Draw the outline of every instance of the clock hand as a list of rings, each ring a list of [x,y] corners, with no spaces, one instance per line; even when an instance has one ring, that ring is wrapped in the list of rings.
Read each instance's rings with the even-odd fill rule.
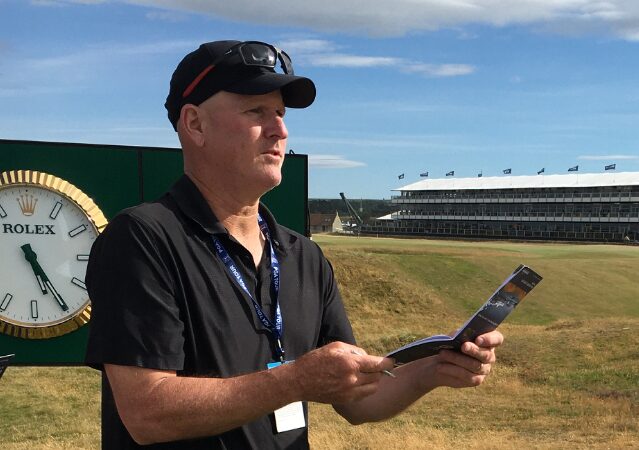
[[[37,256],[35,252],[34,253],[29,243],[21,246],[21,248],[25,255],[25,259],[29,262],[38,282],[38,283],[43,294],[47,294],[47,290],[43,278],[44,273],[37,261]]]
[[[48,278],[47,277],[44,284],[48,287],[52,294],[55,299],[62,309],[64,311],[68,311],[69,309],[68,305],[67,305],[54,287]]]
[[[37,260],[37,255],[31,248],[30,244],[26,244],[20,247],[25,254],[25,259],[30,263],[42,290],[43,294],[47,293],[47,288],[50,290],[52,295],[63,311],[68,311],[69,307],[54,287]]]

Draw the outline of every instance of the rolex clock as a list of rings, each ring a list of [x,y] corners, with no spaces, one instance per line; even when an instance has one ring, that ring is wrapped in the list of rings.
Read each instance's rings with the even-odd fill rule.
[[[25,339],[47,339],[74,331],[90,320],[91,305],[84,280],[91,247],[97,236],[107,224],[106,218],[93,201],[77,187],[58,177],[41,172],[25,170],[0,172],[0,276],[0,332]]]

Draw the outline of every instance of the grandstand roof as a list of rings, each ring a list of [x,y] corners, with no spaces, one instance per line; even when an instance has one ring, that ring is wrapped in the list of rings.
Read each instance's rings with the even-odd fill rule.
[[[508,189],[541,188],[597,187],[639,185],[639,172],[609,172],[607,173],[558,174],[550,175],[480,177],[470,178],[458,178],[450,177],[435,179],[426,179],[392,190],[397,191],[453,190]]]

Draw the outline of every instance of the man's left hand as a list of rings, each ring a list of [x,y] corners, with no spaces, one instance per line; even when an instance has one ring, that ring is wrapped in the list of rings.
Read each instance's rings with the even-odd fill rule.
[[[494,331],[480,336],[473,342],[467,342],[462,345],[462,353],[446,350],[442,351],[435,357],[438,361],[435,372],[438,383],[438,385],[458,388],[478,386],[483,383],[486,377],[491,372],[492,367],[496,360],[495,352],[495,348],[502,344],[504,339],[503,335],[499,331]]]
[[[442,386],[457,388],[478,386],[484,382],[496,360],[494,349],[503,343],[504,338],[501,333],[494,331],[480,336],[473,342],[467,342],[462,345],[462,352],[450,351],[442,351],[437,355],[420,359],[398,367],[392,370],[396,378],[380,377],[380,387],[374,394],[353,402],[334,405],[336,410],[351,423],[356,424],[367,422],[384,420],[401,412],[422,396],[436,388]]]

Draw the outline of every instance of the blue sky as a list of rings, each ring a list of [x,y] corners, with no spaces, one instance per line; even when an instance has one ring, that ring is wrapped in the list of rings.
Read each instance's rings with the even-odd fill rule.
[[[261,40],[275,44],[290,53],[297,73],[311,77],[318,87],[318,99],[309,109],[288,111],[289,149],[309,155],[309,197],[338,198],[341,191],[351,198],[389,198],[393,189],[418,180],[422,171],[437,179],[453,169],[456,177],[499,176],[509,167],[514,175],[531,175],[544,166],[546,173],[563,173],[577,164],[580,172],[602,172],[604,165],[615,163],[618,171],[639,171],[639,2],[632,0],[447,0],[286,0],[266,3],[253,0],[218,1],[176,0],[101,1],[97,0],[0,0],[0,139],[11,139],[179,147],[163,107],[171,74],[180,59],[203,42],[220,39]]]

